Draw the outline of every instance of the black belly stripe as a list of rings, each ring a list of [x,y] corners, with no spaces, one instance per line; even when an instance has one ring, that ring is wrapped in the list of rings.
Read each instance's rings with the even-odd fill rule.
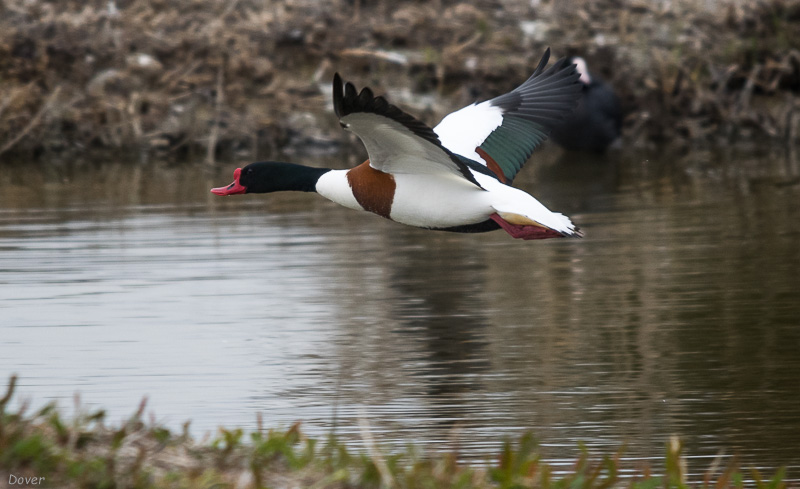
[[[500,225],[492,220],[490,219],[479,223],[441,228],[429,228],[432,230],[462,233],[479,233],[488,232],[500,229]]]

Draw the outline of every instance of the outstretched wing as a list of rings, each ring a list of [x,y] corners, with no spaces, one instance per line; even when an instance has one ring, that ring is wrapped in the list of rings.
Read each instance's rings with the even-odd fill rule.
[[[381,96],[374,96],[371,89],[364,87],[359,94],[352,83],[343,84],[341,77],[336,72],[333,82],[333,96],[334,108],[342,127],[356,134],[364,144],[368,153],[370,164],[373,168],[388,173],[442,174],[447,173],[457,175],[480,187],[465,162],[442,145],[437,135],[431,128],[395,106],[390,104]]]
[[[545,70],[550,54],[549,47],[532,76],[515,90],[482,103],[470,105],[448,115],[432,130],[438,135],[442,145],[454,153],[483,163],[503,181],[509,184],[528,159],[534,150],[547,136],[556,124],[571,114],[580,96],[581,86],[575,65],[567,63],[563,58]]]

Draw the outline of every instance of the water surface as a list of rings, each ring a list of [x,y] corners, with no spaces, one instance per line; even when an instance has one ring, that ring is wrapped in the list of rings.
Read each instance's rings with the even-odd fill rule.
[[[571,217],[587,232],[584,240],[515,241],[502,232],[467,236],[418,230],[338,207],[315,195],[296,193],[220,198],[207,191],[229,181],[234,162],[211,174],[199,168],[157,163],[127,165],[84,162],[40,169],[33,165],[0,167],[0,377],[20,374],[19,396],[40,405],[52,400],[69,409],[76,391],[86,405],[108,408],[113,419],[123,419],[146,396],[155,419],[177,429],[187,419],[198,436],[222,426],[254,428],[258,412],[269,426],[285,426],[302,419],[306,431],[319,437],[332,429],[358,446],[360,417],[365,419],[377,440],[391,448],[412,443],[434,449],[458,449],[465,459],[484,460],[504,439],[532,430],[555,463],[577,456],[577,441],[603,454],[626,444],[629,458],[660,457],[669,435],[681,435],[692,458],[689,470],[702,471],[718,453],[739,454],[744,465],[772,469],[787,464],[794,479],[800,471],[797,435],[800,431],[800,281],[800,189],[797,162],[782,155],[695,152],[682,156],[641,153],[594,159],[549,152],[529,164],[516,183]]]

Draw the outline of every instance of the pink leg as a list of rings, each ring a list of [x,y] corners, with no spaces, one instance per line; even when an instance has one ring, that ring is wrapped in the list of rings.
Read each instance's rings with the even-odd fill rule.
[[[528,240],[543,239],[559,237],[563,237],[563,235],[556,231],[533,225],[518,225],[512,224],[506,221],[496,213],[489,217],[496,222],[509,234],[513,237],[519,239]]]

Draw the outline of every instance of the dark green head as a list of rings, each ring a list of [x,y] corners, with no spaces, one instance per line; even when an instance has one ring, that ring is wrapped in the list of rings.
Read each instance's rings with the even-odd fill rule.
[[[237,168],[234,172],[234,181],[226,187],[212,188],[210,192],[222,196],[249,193],[267,193],[279,191],[302,191],[311,192],[316,191],[316,184],[321,175],[329,171],[329,169],[311,167],[289,163],[268,161],[252,163],[242,168]]]

